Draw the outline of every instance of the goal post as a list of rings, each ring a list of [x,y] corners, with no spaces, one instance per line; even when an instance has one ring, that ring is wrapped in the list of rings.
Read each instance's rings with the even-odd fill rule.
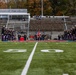
[[[0,9],[0,16],[1,16],[1,18],[5,19],[5,16],[7,21],[6,21],[6,25],[5,25],[7,29],[13,29],[15,32],[20,32],[21,31],[21,32],[26,32],[26,35],[29,40],[29,25],[30,25],[30,13],[27,13],[27,9]],[[16,33],[16,34],[18,34]],[[17,35],[16,36],[17,36]]]

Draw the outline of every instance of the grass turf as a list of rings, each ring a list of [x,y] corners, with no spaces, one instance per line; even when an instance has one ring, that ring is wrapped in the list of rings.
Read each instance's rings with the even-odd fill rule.
[[[76,75],[76,43],[74,42],[39,42],[36,49],[34,56],[29,69],[27,75],[64,75],[62,74]],[[35,44],[35,42],[0,42],[0,75],[21,75],[21,73],[25,65],[26,61],[27,61],[30,54]],[[27,52],[23,53],[13,52],[8,53],[2,52],[9,49],[27,49]],[[44,49],[60,49],[65,51],[62,53],[57,53],[54,51],[53,50],[47,53],[42,52],[40,51]]]
[[[65,42],[55,43],[57,42],[53,43],[45,43],[47,42],[44,43],[40,42],[42,43],[38,43],[38,45],[32,61],[30,68],[27,75],[64,75],[62,74],[76,75],[76,43],[72,42],[74,43],[70,42]],[[48,53],[43,53],[40,51],[44,49],[60,49],[65,51],[62,53],[56,53],[55,51],[51,51]]]
[[[21,75],[21,73],[28,58],[35,44],[36,43],[32,43],[20,42],[0,42],[0,75]],[[6,53],[2,51],[5,51],[9,49],[27,49],[27,52],[23,53],[21,53],[15,52],[17,53],[14,52]]]

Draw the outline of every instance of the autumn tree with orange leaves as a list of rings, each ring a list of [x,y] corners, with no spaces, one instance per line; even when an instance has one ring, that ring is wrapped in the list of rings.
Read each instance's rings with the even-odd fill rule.
[[[4,9],[7,8],[7,3],[6,3],[2,1],[0,1],[0,9]]]
[[[27,8],[28,10],[31,14],[31,16],[36,15],[41,15],[41,0],[27,0]],[[50,15],[51,11],[52,11],[51,4],[49,1],[50,0],[43,0],[44,3],[43,8],[44,6],[43,12],[44,10],[44,15]]]
[[[45,16],[50,15],[54,15],[59,16],[64,14],[65,15],[76,15],[76,0],[43,0],[43,8],[44,8],[43,11],[44,15],[43,13],[44,16],[47,15]],[[0,9],[5,9],[5,8],[9,9],[7,8],[16,9],[27,9],[30,14],[31,14],[31,16],[37,15],[41,15],[41,2],[42,0],[6,0],[8,1],[4,0],[0,0]]]

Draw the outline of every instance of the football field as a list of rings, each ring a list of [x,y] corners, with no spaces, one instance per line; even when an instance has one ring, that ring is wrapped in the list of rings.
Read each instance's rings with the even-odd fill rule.
[[[76,42],[0,42],[0,75],[76,75]]]

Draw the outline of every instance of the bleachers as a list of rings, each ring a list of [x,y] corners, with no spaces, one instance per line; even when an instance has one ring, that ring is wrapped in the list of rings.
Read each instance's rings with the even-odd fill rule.
[[[30,29],[29,27],[30,33],[32,31],[36,31],[40,30],[41,31],[46,31],[44,32],[49,31],[64,31],[65,25],[63,18],[45,18],[41,19],[31,19],[30,22],[30,27],[29,25]],[[72,28],[75,24],[76,26],[76,18],[66,18],[66,24],[68,29]],[[21,31],[21,27],[25,32],[25,29],[27,29],[27,23],[24,28],[24,25],[21,26],[21,23],[19,24],[14,25],[15,26],[15,30],[20,31]],[[1,28],[7,24],[7,21],[8,20],[0,20],[0,38],[1,36]],[[14,26],[9,24],[8,23],[9,27],[10,28],[14,28],[11,26]],[[12,22],[12,24],[13,24],[13,23]]]
[[[30,31],[35,31],[39,30],[44,31],[63,31],[64,29],[64,21],[62,19],[58,18],[53,18],[55,19],[51,18],[53,19],[49,18],[45,18],[47,19],[35,20],[31,20],[30,23]]]
[[[9,28],[7,29],[13,29],[15,31],[20,31],[26,29],[24,28],[28,28],[26,26],[27,22],[22,21],[18,21],[10,20],[8,23],[7,27]]]
[[[67,29],[69,29],[73,27],[75,25],[73,20],[70,18],[66,18],[66,21]]]
[[[76,17],[71,17],[71,21],[72,21],[75,26],[76,24]]]
[[[8,20],[0,20],[0,31],[2,27],[6,25],[7,21]]]
[[[39,30],[44,31],[63,31],[64,29],[64,22],[62,18],[44,18],[46,19],[36,20],[38,19],[32,20],[30,22],[30,31],[35,31]],[[66,19],[66,23],[68,27],[69,28],[70,28],[74,25],[76,25],[76,19],[72,18],[73,19]],[[0,33],[1,31],[2,26],[5,26],[7,22],[6,20],[0,20]]]
[[[44,31],[61,31],[65,30],[65,25],[64,18],[45,18],[41,19],[33,19],[35,20],[31,19],[30,24],[30,31],[35,31],[39,30]],[[67,27],[67,29],[69,29],[76,25],[76,17],[67,17],[69,18],[65,18]]]

